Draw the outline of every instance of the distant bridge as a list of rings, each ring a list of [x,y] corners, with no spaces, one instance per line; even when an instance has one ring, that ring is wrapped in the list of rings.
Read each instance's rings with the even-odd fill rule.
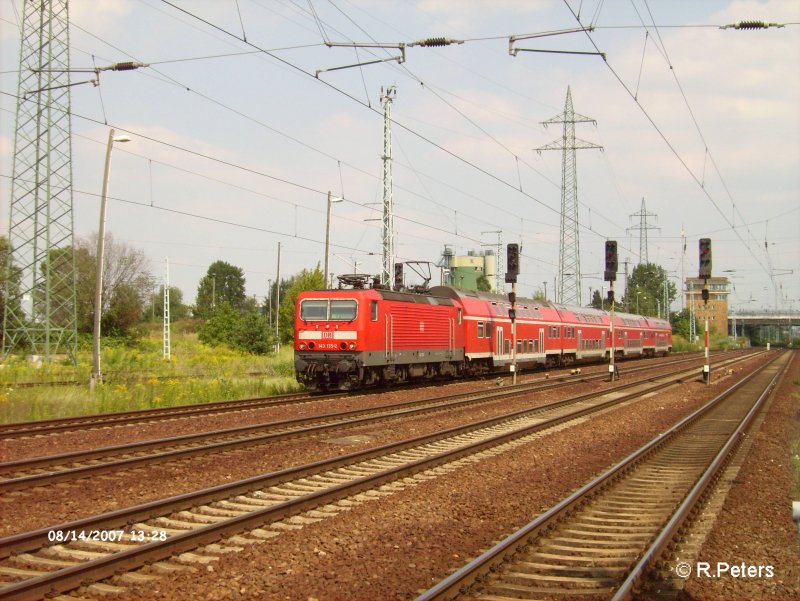
[[[762,310],[763,311],[742,312],[728,313],[728,331],[730,335],[737,336],[744,336],[746,326],[751,332],[753,328],[762,328],[770,326],[776,327],[779,332],[787,330],[790,337],[795,329],[800,329],[800,312],[781,310],[774,311]]]

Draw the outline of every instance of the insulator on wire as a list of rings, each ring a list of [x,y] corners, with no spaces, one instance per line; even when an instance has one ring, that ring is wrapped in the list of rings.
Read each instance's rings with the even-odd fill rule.
[[[434,47],[438,47],[445,46],[453,44],[459,44],[463,43],[463,40],[459,40],[442,37],[432,37],[434,38],[429,38],[415,42],[409,45],[413,46]]]
[[[113,65],[111,70],[118,71],[134,70],[146,66],[142,63],[137,61],[129,61],[117,63]]]
[[[778,28],[782,28],[786,25],[779,23],[768,23],[763,21],[753,20],[748,20],[721,26],[720,29],[752,30],[759,29]]]
[[[742,21],[734,25],[736,29],[753,29],[768,28],[768,24],[762,21],[756,21],[750,20],[752,21]]]

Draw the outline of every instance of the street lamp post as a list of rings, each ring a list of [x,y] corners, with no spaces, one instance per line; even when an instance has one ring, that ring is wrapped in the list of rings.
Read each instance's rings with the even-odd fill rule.
[[[544,300],[547,301],[547,280],[543,281],[544,289]]]
[[[90,382],[91,388],[102,381],[100,358],[100,344],[103,276],[104,264],[104,242],[106,218],[107,197],[111,155],[114,142],[129,142],[131,137],[124,135],[116,137],[114,128],[109,131],[101,196],[100,214],[96,258],[96,284],[94,308],[93,339],[93,367]]]
[[[331,192],[328,190],[327,197],[327,208],[326,231],[325,241],[324,264],[324,274],[325,286],[329,287],[329,275],[328,271],[329,265],[329,254],[330,232],[331,208],[332,203],[342,202],[344,199],[340,197],[333,197]]]

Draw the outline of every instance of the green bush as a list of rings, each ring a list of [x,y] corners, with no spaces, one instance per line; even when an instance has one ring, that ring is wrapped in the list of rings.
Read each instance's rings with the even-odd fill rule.
[[[241,312],[227,303],[223,303],[214,308],[209,319],[198,329],[198,337],[200,341],[211,346],[227,345],[231,348],[244,352],[263,355],[273,351],[273,337],[264,314],[255,311]]]

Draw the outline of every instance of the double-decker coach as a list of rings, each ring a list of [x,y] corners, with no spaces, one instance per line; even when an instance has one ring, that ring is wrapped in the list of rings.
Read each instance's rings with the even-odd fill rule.
[[[666,354],[671,350],[672,342],[671,326],[668,321],[658,318],[616,312],[614,325],[615,331],[615,357],[634,357],[639,356],[652,357],[658,354]]]
[[[573,307],[537,300],[518,297],[515,304],[516,338],[516,362],[520,367],[540,365],[547,367],[572,364],[577,361],[590,359],[603,360],[610,346],[608,313],[594,308]],[[457,299],[464,307],[466,371],[479,374],[511,363],[513,339],[510,316],[511,304],[505,296],[490,293],[444,287],[433,287],[432,293]]]

